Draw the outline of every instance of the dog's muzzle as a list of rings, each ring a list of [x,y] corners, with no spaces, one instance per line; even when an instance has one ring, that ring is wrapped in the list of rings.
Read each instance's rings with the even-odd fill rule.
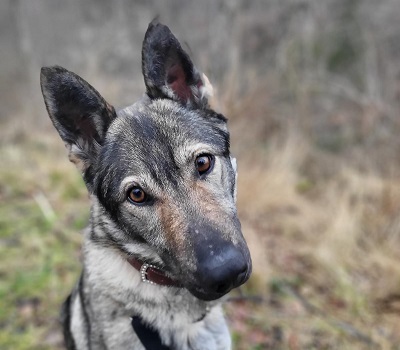
[[[237,218],[232,218],[222,229],[207,221],[202,218],[193,218],[191,224],[188,228],[188,232],[187,236],[190,237],[190,248],[187,249],[190,259],[190,269],[187,268],[184,260],[179,260],[179,267],[180,271],[179,278],[185,288],[189,290],[191,294],[200,299],[206,301],[216,300],[222,297],[230,291],[246,282],[250,276],[252,268],[250,253],[245,240],[240,229],[240,224]]]

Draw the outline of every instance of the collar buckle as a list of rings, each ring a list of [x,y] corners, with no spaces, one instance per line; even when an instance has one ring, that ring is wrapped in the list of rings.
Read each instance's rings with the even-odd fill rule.
[[[151,284],[155,284],[155,283],[147,278],[147,270],[150,268],[156,268],[155,266],[150,264],[144,263],[143,264],[140,269],[140,273],[142,282],[148,283]]]
[[[141,282],[150,284],[155,285],[169,286],[178,287],[182,287],[182,285],[177,281],[165,275],[166,274],[154,265],[143,262],[131,256],[127,260],[131,266],[135,268],[140,274]]]

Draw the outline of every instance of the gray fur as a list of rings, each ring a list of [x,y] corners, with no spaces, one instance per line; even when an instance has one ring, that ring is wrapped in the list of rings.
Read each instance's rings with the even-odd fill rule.
[[[221,307],[223,295],[248,279],[251,271],[251,258],[241,231],[235,205],[236,187],[236,162],[229,154],[229,135],[224,117],[208,108],[205,93],[201,92],[202,102],[198,102],[198,92],[191,94],[195,89],[203,89],[201,75],[191,62],[176,40],[165,26],[151,23],[147,32],[144,45],[144,72],[145,80],[155,76],[163,59],[168,63],[160,72],[169,78],[146,81],[147,93],[140,101],[117,112],[105,102],[98,92],[78,76],[60,67],[42,69],[41,79],[42,89],[49,115],[68,149],[70,158],[81,171],[90,194],[92,206],[90,223],[84,235],[83,257],[83,271],[79,282],[64,305],[63,311],[64,333],[68,349],[144,349],[131,326],[130,317],[135,315],[158,331],[163,343],[172,349],[193,350],[225,350],[231,348],[231,340]],[[139,273],[126,261],[130,256],[155,265],[164,271],[166,275],[180,282],[183,287],[168,287],[142,282]],[[157,54],[157,66],[153,67],[151,51],[160,35],[173,43],[175,52],[171,57],[163,55],[172,51],[165,47]],[[212,155],[213,169],[203,177],[198,174],[194,165],[196,157],[205,154]],[[133,185],[142,188],[149,196],[142,206],[127,200],[127,194]],[[214,269],[237,277],[229,277],[230,284],[216,282],[208,285],[207,272],[213,273]],[[186,82],[181,75],[176,83],[168,70],[177,55],[183,55],[172,67],[184,60],[185,66],[178,67],[182,76],[195,76]],[[243,265],[232,268],[237,256]],[[182,99],[188,95],[189,103]]]

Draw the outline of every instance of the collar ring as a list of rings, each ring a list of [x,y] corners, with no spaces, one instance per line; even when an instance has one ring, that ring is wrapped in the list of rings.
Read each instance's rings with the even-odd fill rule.
[[[147,277],[147,270],[150,268],[156,268],[155,266],[150,264],[144,263],[143,264],[140,269],[140,273],[142,282],[148,283],[151,284],[155,284],[154,282],[149,280]]]

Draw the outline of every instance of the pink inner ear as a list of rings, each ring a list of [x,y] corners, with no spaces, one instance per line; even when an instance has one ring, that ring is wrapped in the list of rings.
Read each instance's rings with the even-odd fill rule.
[[[186,81],[186,76],[182,67],[182,66],[175,64],[170,67],[168,71],[167,80],[168,86],[172,89],[174,93],[183,103],[192,98],[192,92]]]

